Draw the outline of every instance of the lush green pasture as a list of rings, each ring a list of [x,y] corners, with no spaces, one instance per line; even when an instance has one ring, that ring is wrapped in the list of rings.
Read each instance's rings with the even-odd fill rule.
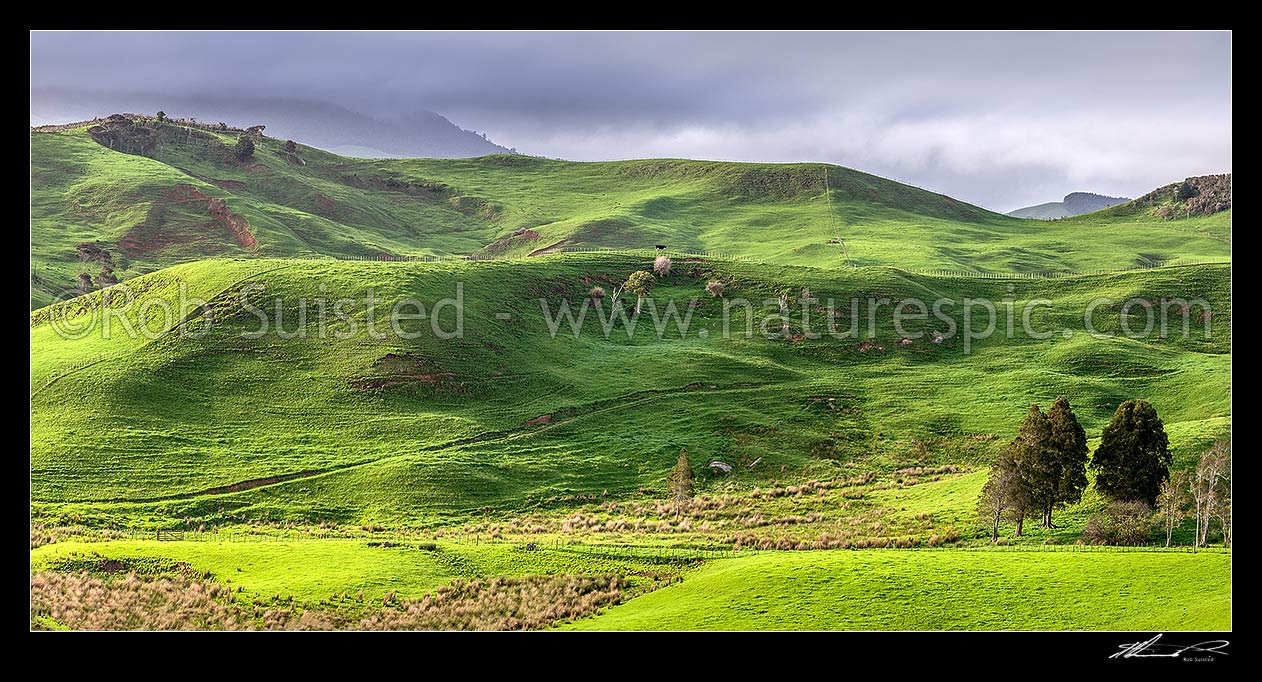
[[[685,580],[568,626],[575,629],[648,630],[1226,630],[1231,628],[1231,555],[1217,552],[966,550],[838,550],[821,552],[769,553],[711,563],[689,574]]]
[[[210,260],[136,278],[136,288],[175,303],[181,281],[192,294],[211,301],[215,320],[199,339],[172,332],[151,339],[94,333],[75,341],[56,336],[47,310],[32,316],[32,479],[36,504],[131,521],[177,519],[190,523],[251,519],[435,525],[483,510],[530,510],[578,496],[656,495],[680,447],[688,447],[698,465],[721,459],[739,467],[724,483],[743,487],[939,465],[985,466],[1028,404],[1067,394],[1089,432],[1098,432],[1121,400],[1143,396],[1159,407],[1183,464],[1228,427],[1230,371],[1227,268],[1207,266],[1055,280],[998,281],[916,276],[881,268],[833,272],[713,261],[683,263],[653,291],[656,305],[696,306],[688,335],[665,322],[659,339],[647,311],[629,337],[621,326],[606,340],[592,318],[576,338],[565,326],[552,338],[538,299],[580,306],[590,283],[620,281],[648,259],[575,255],[520,261],[448,263],[318,263],[302,261]],[[1031,318],[1038,329],[1076,328],[1073,337],[1025,338],[999,335],[973,342],[967,355],[958,336],[937,345],[922,337],[902,346],[887,309],[877,311],[876,347],[854,338],[743,338],[747,313],[757,331],[776,310],[775,294],[803,289],[847,312],[850,299],[979,297],[1052,300]],[[330,319],[323,339],[312,321],[306,338],[242,337],[260,326],[239,295],[245,286],[262,285],[248,300],[275,315],[275,300],[291,332],[303,297],[379,297],[378,319],[404,296],[432,303],[454,295],[459,282],[465,306],[463,339],[437,339],[428,320],[416,322],[417,339],[367,337],[365,305],[350,306],[352,321]],[[1095,313],[1098,328],[1117,331],[1119,302],[1134,296],[1204,298],[1215,309],[1210,339],[1196,326],[1188,338],[1096,339],[1082,332],[1081,309],[1099,296],[1116,300]],[[752,300],[750,312],[735,306],[731,339],[721,334],[723,302],[703,292],[710,278],[728,282],[727,298]],[[906,333],[946,327],[932,319],[906,322]],[[146,325],[161,330],[163,316],[150,307]],[[440,329],[454,329],[454,312],[440,314]],[[354,324],[360,332],[347,340],[333,337]],[[207,496],[197,493],[242,483],[249,485]],[[73,302],[81,312],[98,293]],[[796,312],[789,334],[804,331]],[[121,316],[136,322],[134,305]]]

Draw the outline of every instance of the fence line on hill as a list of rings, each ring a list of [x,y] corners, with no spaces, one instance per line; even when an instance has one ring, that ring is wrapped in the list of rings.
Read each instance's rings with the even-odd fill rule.
[[[49,376],[41,386],[31,392],[33,397],[49,387],[54,383],[68,375],[94,364],[106,360],[109,356],[105,354],[101,354],[78,361],[56,373]]]
[[[945,269],[927,269],[907,268],[894,265],[877,267],[887,267],[914,275],[940,277],[1004,280],[1058,279],[1071,277],[1109,275],[1168,268],[1208,265],[1231,265],[1231,261],[1212,259],[1173,259],[1150,264],[1119,268],[1075,271],[1069,270],[1025,272],[994,272]],[[297,260],[371,262],[436,262],[514,260],[529,260],[535,258],[527,255],[480,255],[475,253],[464,255],[334,255],[317,254],[283,257]],[[660,255],[675,257],[697,257],[757,264],[767,264],[764,260],[736,254],[701,250],[619,249],[613,248],[568,246],[560,249],[554,254],[596,254],[638,257],[653,257]]]
[[[278,529],[267,532],[253,532],[242,529],[215,530],[129,529],[120,533],[129,540],[241,543],[245,544],[340,540],[363,543],[370,547],[432,549],[442,544],[503,547],[523,551],[551,551],[619,559],[662,562],[723,559],[770,551],[826,551],[822,550],[774,550],[736,549],[732,547],[683,547],[583,542],[576,538],[509,539],[481,534],[440,534],[372,531],[361,535],[339,530],[303,529]],[[1230,553],[1232,548],[1179,546],[1167,547],[1154,545],[1133,547],[1079,544],[1019,544],[997,545],[988,543],[984,545],[960,547],[920,547],[899,548],[895,551],[932,552],[1032,552],[1117,553],[1138,552],[1167,553]],[[867,551],[862,548],[845,551]]]
[[[311,254],[299,256],[282,256],[278,258],[288,259],[321,261],[319,260],[365,262],[442,262],[465,261],[518,260],[533,260],[539,256],[519,255],[485,255],[472,253],[463,255],[404,255],[384,254],[362,255]],[[739,255],[708,251],[658,251],[654,249],[623,249],[588,247],[564,247],[552,253],[540,255],[569,254],[600,254],[642,257],[654,257],[658,255],[664,255],[676,257],[699,257],[762,264],[766,261]]]
[[[567,246],[558,250],[559,253],[605,254],[635,256],[646,256],[653,257],[660,255],[687,257],[700,257],[764,264],[763,260],[752,257],[735,254],[703,250],[675,250],[667,249],[659,251],[655,249],[625,249],[598,247]]]
[[[1121,268],[1074,271],[1067,270],[1055,271],[1039,271],[1026,273],[1014,272],[985,272],[944,269],[919,269],[896,267],[894,268],[911,274],[928,276],[1006,280],[1011,279],[1056,279],[1080,276],[1093,276],[1125,273],[1158,269],[1207,265],[1231,265],[1231,261],[1212,259],[1172,259],[1164,261],[1157,261],[1150,264]]]
[[[364,543],[369,546],[386,548],[418,545],[425,550],[444,543],[465,546],[496,546],[528,551],[556,551],[614,558],[655,561],[679,561],[727,558],[748,554],[753,550],[736,550],[729,547],[677,547],[594,543],[584,543],[571,538],[554,538],[533,540],[515,539],[511,540],[487,535],[456,535],[446,534],[439,536],[401,532],[374,532],[363,535],[349,535],[343,532],[302,529],[286,529],[260,533],[238,530],[197,530],[155,529],[151,530],[129,529],[121,533],[128,540],[243,543],[248,544],[297,542],[327,540],[344,540]]]

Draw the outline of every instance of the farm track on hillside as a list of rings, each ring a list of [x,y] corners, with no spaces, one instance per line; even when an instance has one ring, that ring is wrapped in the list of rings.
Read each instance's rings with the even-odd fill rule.
[[[274,475],[218,486],[200,491],[146,498],[100,500],[109,503],[152,503],[228,495],[254,489],[275,486],[298,480],[312,479],[362,467],[411,456],[418,453],[433,453],[478,443],[506,442],[543,433],[579,420],[635,407],[658,400],[688,393],[720,394],[749,392],[765,389],[780,382],[752,385],[739,385],[707,389],[695,384],[675,388],[636,392],[565,409],[576,412],[553,421],[540,422],[541,417],[551,417],[551,413],[528,420],[518,427],[511,429],[488,431],[438,444],[420,447],[411,453],[391,455],[322,469]]]

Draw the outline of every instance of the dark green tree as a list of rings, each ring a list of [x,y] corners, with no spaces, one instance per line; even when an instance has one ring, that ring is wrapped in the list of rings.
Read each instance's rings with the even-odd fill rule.
[[[672,501],[676,506],[676,513],[678,519],[684,505],[692,498],[694,491],[694,475],[687,454],[686,448],[682,448],[676,464],[668,478],[668,487]]]
[[[1043,511],[1053,498],[1057,479],[1056,455],[1051,446],[1052,427],[1047,417],[1035,403],[1029,409],[1016,438],[1009,446],[1016,475],[1024,492],[1024,504],[1020,510],[1014,510],[1017,516],[1017,536],[1022,535],[1025,512]]]
[[[163,123],[168,119],[164,111],[159,110],[156,114],[156,119],[159,124]]]
[[[245,136],[240,136],[235,144],[234,153],[239,160],[245,160],[253,156],[255,151],[255,146],[252,140]]]
[[[1108,498],[1118,501],[1140,501],[1152,507],[1160,492],[1162,482],[1168,479],[1172,458],[1168,448],[1168,438],[1157,412],[1147,400],[1126,400],[1117,409],[1110,422],[1105,428],[1091,462],[1091,467],[1096,473],[1096,487]]]
[[[1043,497],[1043,528],[1053,528],[1052,513],[1054,508],[1079,501],[1088,484],[1086,469],[1089,459],[1089,451],[1085,432],[1078,421],[1067,399],[1062,396],[1056,399],[1047,413],[1051,431],[1049,442],[1053,458],[1046,483],[1049,487]]]

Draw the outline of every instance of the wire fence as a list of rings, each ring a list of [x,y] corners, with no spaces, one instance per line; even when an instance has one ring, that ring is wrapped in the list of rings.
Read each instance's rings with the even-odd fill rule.
[[[1127,273],[1157,269],[1209,265],[1231,265],[1231,261],[1215,259],[1173,259],[1149,264],[1120,268],[1073,271],[1069,270],[1023,272],[999,272],[946,269],[921,269],[887,266],[906,273],[923,276],[1005,280],[1054,279]],[[402,262],[432,262],[514,260],[531,260],[539,257],[522,254],[484,254],[472,253],[464,255],[400,255],[390,254],[356,255],[315,254],[285,257],[291,259],[321,261]],[[594,254],[652,258],[659,255],[682,258],[704,258],[766,265],[767,261],[743,255],[703,250],[688,250],[626,249],[595,247],[568,246],[557,249],[556,254]]]
[[[991,544],[967,547],[959,547],[919,548],[913,551],[946,551],[955,552],[964,551],[987,552],[1055,552],[1101,553],[1125,553],[1144,552],[1167,553],[1231,553],[1231,547],[1195,547],[1184,545],[1167,547],[1154,545],[1130,546],[1096,545],[1068,543],[1070,544],[1020,544],[998,545]]]
[[[1007,280],[1012,279],[1055,279],[1071,277],[1107,275],[1168,268],[1209,265],[1231,265],[1231,261],[1212,259],[1174,259],[1124,268],[1105,269],[1078,271],[1063,270],[1057,271],[1041,271],[1024,273],[1012,272],[990,272],[944,269],[929,269],[925,270],[896,267],[896,269],[912,274],[926,276]]]
[[[513,260],[534,260],[540,257],[523,254],[486,254],[473,253],[460,255],[406,255],[384,254],[360,255],[330,254],[310,254],[298,256],[286,256],[280,257],[286,259],[321,261],[394,262],[435,262]],[[552,254],[601,254],[651,258],[661,255],[684,258],[695,257],[763,264],[764,261],[741,255],[709,251],[684,251],[647,249],[623,249],[592,247],[563,247]]]
[[[687,561],[726,558],[750,554],[752,550],[738,550],[728,547],[679,547],[606,543],[586,543],[570,538],[511,539],[477,534],[465,535],[394,532],[369,532],[358,534],[344,530],[298,529],[278,529],[262,531],[242,529],[191,530],[173,529],[129,529],[119,532],[121,539],[164,542],[271,543],[285,543],[338,540],[360,542],[373,547],[395,547],[418,546],[424,549],[432,549],[439,545],[502,547],[525,551],[552,551],[610,558],[658,562]]]
[[[66,367],[62,368],[56,373],[48,376],[42,385],[32,391],[32,397],[38,394],[52,385],[59,380],[70,374],[107,359],[109,356],[102,354],[80,360]]]
[[[610,543],[589,543],[573,537],[507,538],[488,535],[393,531],[375,531],[360,533],[346,529],[259,529],[231,528],[208,530],[156,529],[131,529],[115,532],[114,538],[164,542],[173,541],[257,544],[336,540],[362,543],[371,547],[412,547],[422,549],[435,549],[442,544],[470,547],[498,547],[522,551],[550,551],[618,559],[654,562],[670,562],[735,558],[768,551],[824,551],[820,550],[770,550],[738,549],[728,546],[688,547]],[[941,552],[1112,553],[1231,553],[1231,547],[1157,546],[1118,546],[1075,544],[1018,544],[998,545],[987,543],[962,547],[938,547],[886,548],[895,551]],[[847,551],[868,551],[862,548]]]
[[[641,249],[625,249],[598,247],[567,246],[557,250],[560,253],[610,254],[642,257],[646,256],[653,257],[660,255],[683,257],[698,257],[763,264],[765,261],[755,258],[738,254],[701,250]]]

